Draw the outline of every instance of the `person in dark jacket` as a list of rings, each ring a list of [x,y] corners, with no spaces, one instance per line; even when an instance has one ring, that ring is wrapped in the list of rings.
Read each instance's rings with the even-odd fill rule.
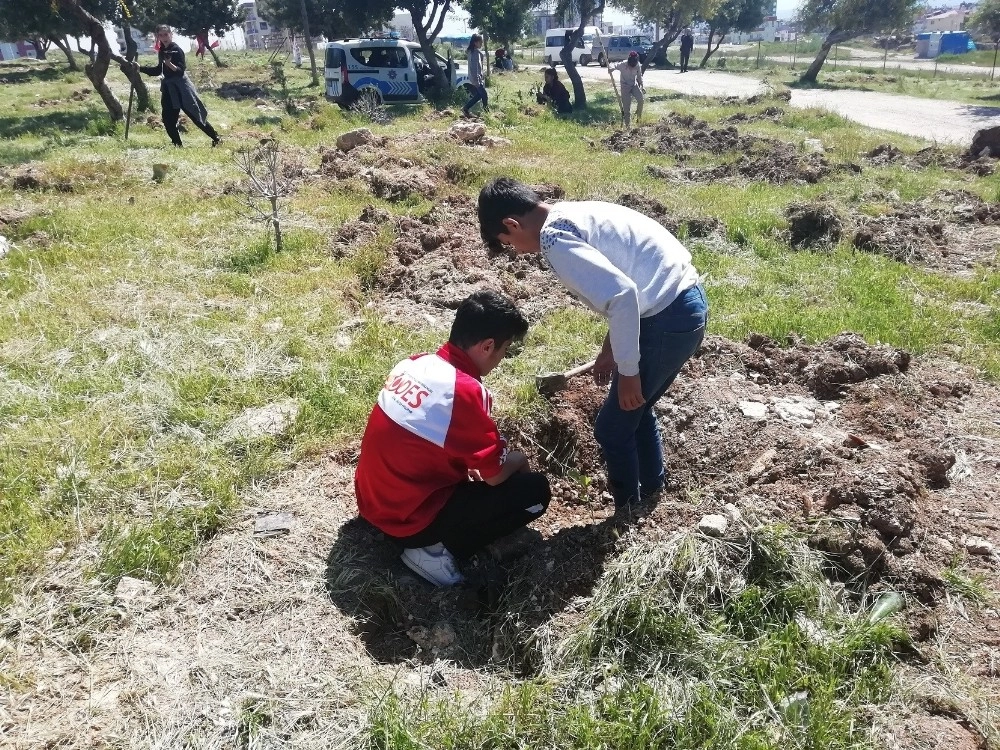
[[[544,72],[544,78],[545,82],[541,92],[538,97],[539,103],[550,103],[554,105],[558,113],[563,114],[572,113],[573,109],[568,91],[564,85],[558,78],[557,71],[553,68],[547,68]]]
[[[135,61],[131,64],[147,76],[161,76],[161,104],[163,124],[174,146],[183,146],[177,126],[180,113],[182,110],[194,124],[212,139],[212,147],[217,146],[221,141],[219,134],[208,121],[208,114],[191,81],[186,75],[186,69],[184,51],[172,40],[172,31],[169,26],[160,25],[156,27],[156,37],[159,44],[158,63],[154,66],[139,66]]]
[[[694,44],[693,36],[690,28],[685,28],[680,40],[680,72],[688,72],[689,68],[689,60]]]

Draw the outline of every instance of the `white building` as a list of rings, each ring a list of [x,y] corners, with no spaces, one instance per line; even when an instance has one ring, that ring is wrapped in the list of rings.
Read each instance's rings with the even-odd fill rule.
[[[928,33],[958,31],[963,28],[967,12],[964,8],[958,8],[930,13],[919,20],[915,26],[916,33]]]
[[[274,28],[264,19],[260,17],[255,0],[242,0],[237,7],[243,16],[243,31],[246,42],[246,47],[250,49],[265,49],[282,40],[271,38],[276,36],[279,30]]]
[[[769,42],[773,42],[778,40],[778,20],[776,16],[767,16],[759,27],[749,32],[740,32],[727,36],[725,40],[732,44],[742,44],[760,41]]]

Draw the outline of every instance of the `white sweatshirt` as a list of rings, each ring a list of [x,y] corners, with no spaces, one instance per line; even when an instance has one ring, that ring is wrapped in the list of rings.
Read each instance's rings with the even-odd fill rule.
[[[681,293],[699,283],[699,276],[691,261],[691,254],[668,230],[654,220],[632,209],[601,201],[566,201],[552,205],[540,234],[541,250],[564,285],[591,308],[609,319],[610,342],[619,373],[628,376],[639,373],[639,319],[657,314],[670,305]]]
[[[628,65],[627,59],[617,65],[612,69],[620,72],[620,80],[622,88],[631,88],[635,86],[642,88],[643,84],[642,79],[642,67],[640,63],[633,67]]]

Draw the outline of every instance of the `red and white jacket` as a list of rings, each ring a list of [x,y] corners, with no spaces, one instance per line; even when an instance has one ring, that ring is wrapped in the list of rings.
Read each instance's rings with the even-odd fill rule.
[[[485,480],[499,473],[506,456],[506,444],[491,416],[492,396],[481,382],[478,368],[463,350],[447,342],[436,354],[421,354],[398,363],[390,373],[371,414],[363,438],[354,481],[360,515],[387,534],[396,537],[408,537],[425,529],[442,509],[457,485],[468,480],[468,472],[476,469]]]

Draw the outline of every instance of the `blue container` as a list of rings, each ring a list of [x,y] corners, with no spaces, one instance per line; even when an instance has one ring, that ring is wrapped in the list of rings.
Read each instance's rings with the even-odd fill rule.
[[[947,32],[941,35],[940,50],[940,54],[964,54],[968,52],[968,46],[970,39],[968,32]]]

